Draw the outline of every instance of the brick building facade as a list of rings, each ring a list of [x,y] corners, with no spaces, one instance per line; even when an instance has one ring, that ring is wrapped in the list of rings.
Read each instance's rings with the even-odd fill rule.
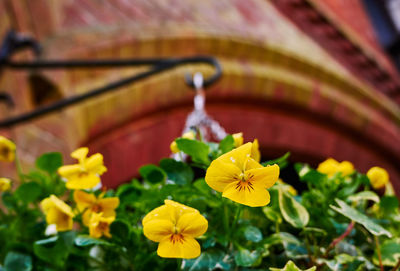
[[[0,0],[0,34],[4,35],[9,28],[32,35],[41,41],[45,59],[97,59],[108,58],[173,57],[197,55],[213,55],[219,60],[223,68],[223,77],[207,90],[207,111],[230,132],[243,132],[247,140],[258,137],[264,156],[273,157],[291,151],[293,161],[304,161],[315,165],[327,157],[352,161],[359,170],[364,172],[371,166],[379,165],[388,169],[397,191],[400,191],[400,85],[398,72],[380,47],[360,1],[264,0],[179,1],[175,0],[161,1],[133,0],[92,1],[86,0],[60,1],[43,0],[29,1]],[[67,159],[69,153],[78,146],[87,145],[94,152],[103,152],[108,170],[103,179],[107,186],[114,186],[135,176],[139,167],[146,163],[155,163],[162,157],[169,155],[169,143],[180,134],[187,114],[192,108],[193,92],[184,84],[183,75],[189,71],[201,71],[206,75],[212,71],[209,66],[189,65],[153,77],[81,104],[27,123],[0,130],[18,143],[20,156],[28,168],[35,157],[45,151],[62,151]],[[108,69],[39,72],[53,82],[63,97],[68,97],[135,73],[139,68]],[[28,76],[39,71],[22,72],[4,69],[1,74],[0,81],[1,90],[10,93],[16,102],[16,108],[11,111],[0,106],[3,118],[33,109],[41,105],[33,102],[34,95],[28,84]],[[15,59],[32,59],[31,54],[22,52]],[[1,165],[0,170],[6,173],[10,170]]]

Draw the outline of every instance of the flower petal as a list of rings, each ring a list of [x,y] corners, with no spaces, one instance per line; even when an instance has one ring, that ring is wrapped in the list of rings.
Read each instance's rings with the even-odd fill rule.
[[[243,133],[241,132],[233,134],[232,135],[232,136],[234,140],[234,145],[236,148],[242,145],[243,145]]]
[[[255,161],[260,162],[261,156],[259,149],[259,144],[258,139],[254,139],[251,151],[251,159],[252,157]]]
[[[236,188],[238,184],[234,183],[230,183],[224,190],[222,196],[231,199],[232,201],[252,207],[256,207],[263,206],[267,205],[270,201],[270,196],[268,191],[264,187],[255,186],[254,189],[242,189],[240,190]]]
[[[172,220],[172,222],[176,224],[180,217],[185,214],[194,212],[195,213],[199,213],[198,210],[171,200],[164,200],[165,206],[167,206],[170,216],[170,218],[168,219]]]
[[[87,155],[89,151],[87,147],[82,147],[78,149],[71,153],[71,157],[77,159],[81,163],[85,160]]]
[[[317,171],[318,171],[329,176],[331,176],[335,174],[338,170],[339,166],[339,162],[332,158],[328,158],[323,162],[318,165]]]
[[[54,195],[50,195],[50,198],[54,205],[55,206],[61,211],[69,216],[73,217],[74,215],[72,211],[71,207]]]
[[[146,237],[151,240],[155,242],[159,242],[161,241],[166,237],[170,236],[174,231],[174,227],[173,223],[169,220],[161,219],[156,219],[150,221],[143,225],[143,232]]]
[[[244,166],[246,161],[248,157],[250,157],[252,146],[252,144],[253,143],[249,142],[229,152],[222,155],[216,159],[222,162],[236,165],[240,170],[244,169]]]
[[[201,251],[199,243],[193,238],[189,237],[184,237],[183,241],[171,242],[169,238],[164,238],[159,244],[158,248],[157,253],[160,257],[171,258],[180,258],[189,259],[198,257],[200,255]]]
[[[251,181],[251,183],[255,185],[259,185],[265,188],[268,188],[273,186],[277,180],[278,180],[279,176],[280,169],[278,165],[274,164],[274,165],[258,168],[252,169],[245,171],[245,177],[247,181]]]
[[[103,157],[100,153],[96,153],[88,158],[85,162],[85,166],[88,172],[92,172],[101,175],[108,170],[106,168],[103,164]]]
[[[248,158],[245,163],[245,171],[247,170],[259,168],[263,168],[263,166],[255,160],[253,158],[249,157]]]
[[[97,204],[100,205],[100,206],[102,210],[104,218],[105,217],[115,216],[116,214],[115,210],[119,205],[120,202],[118,197],[111,197],[109,198],[105,198],[98,200]]]
[[[88,208],[93,205],[96,201],[96,199],[95,195],[79,190],[75,190],[73,195],[74,199],[75,203],[76,202],[78,210],[81,212],[85,209]]]
[[[238,178],[241,173],[241,169],[231,162],[232,163],[227,163],[220,160],[216,158],[211,164],[207,170],[205,178],[206,183],[212,188],[218,192],[222,192],[228,183],[235,182]]]
[[[75,165],[69,165],[63,166],[58,169],[58,174],[63,177],[67,179],[73,176],[78,174],[82,171],[82,167],[78,164],[73,164]]]
[[[0,161],[10,162],[14,161],[15,157],[15,155],[16,145],[10,140],[5,137],[0,135]]]
[[[90,189],[94,187],[100,182],[100,178],[94,173],[82,173],[79,175],[77,175],[69,178],[65,186],[69,189],[76,189],[74,190],[81,189]]]
[[[142,221],[142,225],[144,226],[149,222],[156,219],[166,220],[170,220],[170,214],[169,207],[165,206],[167,205],[163,205],[154,209],[145,216]]]
[[[354,172],[354,166],[351,162],[347,161],[343,161],[339,164],[338,169],[338,171],[342,173],[343,176],[345,176],[349,175]]]
[[[196,212],[190,212],[192,213],[187,213],[181,216],[178,221],[177,223],[177,227],[181,232],[184,236],[198,237],[199,236],[203,235],[207,230],[208,226],[208,222],[200,213]]]

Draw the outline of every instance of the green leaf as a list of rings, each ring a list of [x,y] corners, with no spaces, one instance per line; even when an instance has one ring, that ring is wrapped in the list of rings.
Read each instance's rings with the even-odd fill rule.
[[[15,196],[22,201],[26,203],[28,203],[32,202],[36,200],[40,197],[42,193],[42,189],[40,185],[38,183],[34,182],[28,182],[20,185],[15,192]]]
[[[56,172],[58,168],[62,166],[63,165],[63,161],[61,153],[56,152],[52,152],[50,153],[46,153],[40,156],[36,161],[36,167],[47,172],[51,174]]]
[[[129,242],[130,231],[130,227],[125,221],[121,220],[115,220],[110,226],[110,234],[112,235],[113,239],[117,239],[118,241],[122,243],[126,243]]]
[[[183,138],[179,138],[175,140],[177,144],[179,149],[188,155],[192,158],[193,162],[202,164],[209,165],[210,163],[208,156],[210,149],[210,147],[206,144],[202,142],[196,140],[192,140]]]
[[[313,236],[327,236],[327,232],[323,229],[312,227],[305,227],[303,230],[304,234],[309,234],[309,233]]]
[[[224,139],[220,141],[219,145],[219,149],[222,151],[222,155],[223,154],[232,150],[235,148],[235,144],[234,139],[232,135],[227,135]]]
[[[386,214],[390,214],[396,212],[396,211],[399,207],[399,201],[397,197],[395,196],[385,196],[383,197],[382,197],[379,206],[380,204],[380,209]]]
[[[35,255],[42,260],[60,267],[64,265],[67,258],[73,246],[74,241],[75,237],[75,232],[71,231],[61,232],[57,236],[42,240],[36,241],[33,247]]]
[[[81,247],[83,247],[95,245],[99,245],[112,246],[112,244],[108,242],[101,239],[94,238],[89,236],[90,235],[80,235],[76,237],[74,242],[76,246]]]
[[[375,223],[375,222],[365,215],[361,213],[355,209],[346,204],[345,202],[339,199],[335,199],[339,206],[339,207],[334,206],[330,205],[331,208],[336,211],[350,219],[362,225],[371,233],[378,236],[381,235],[385,235],[391,238],[391,233],[386,230],[378,224]]]
[[[17,207],[17,201],[16,197],[15,197],[8,191],[2,193],[2,202],[6,208],[11,209],[16,209]]]
[[[205,181],[205,179],[203,178],[199,178],[201,179],[197,179],[193,184],[193,186],[201,192],[206,195],[210,194],[210,188]]]
[[[380,199],[378,195],[375,193],[371,191],[363,191],[349,197],[349,201],[356,202],[363,200],[369,200],[373,201],[377,203],[379,203]]]
[[[118,196],[120,200],[120,204],[122,205],[127,204],[134,202],[138,200],[141,194],[141,191],[136,188],[135,186],[130,183],[126,184],[123,184],[118,187],[116,194],[116,196]]]
[[[244,229],[244,233],[246,240],[254,242],[260,242],[263,238],[263,236],[261,232],[257,227],[252,226],[248,226]]]
[[[160,167],[167,173],[168,179],[169,180],[176,184],[181,185],[185,185],[191,183],[194,177],[194,175],[193,171],[190,166],[185,163],[174,160],[175,159],[165,158],[167,159],[162,159],[160,162]]]
[[[200,256],[194,259],[184,260],[183,261],[182,265],[182,269],[186,271],[199,271],[208,270],[210,271],[218,269],[219,270],[231,270],[231,265],[228,263],[224,261],[225,255],[226,257],[225,253],[219,250],[208,250],[210,251],[202,252]]]
[[[309,165],[297,163],[295,166],[296,171],[297,171],[301,181],[307,182],[317,186],[321,186],[319,185],[326,182],[327,175],[321,173],[316,170],[312,169]]]
[[[302,228],[306,226],[308,224],[309,220],[309,214],[306,209],[298,202],[288,193],[281,190],[279,190],[279,205],[281,212],[282,215],[285,220],[293,226],[297,228]]]
[[[266,246],[267,248],[274,245],[281,244],[285,247],[287,247],[289,243],[290,244],[300,245],[300,241],[293,235],[289,233],[285,232],[281,232],[273,234],[264,240],[263,242]]]
[[[282,223],[282,217],[279,212],[275,211],[272,207],[266,206],[267,207],[263,207],[262,210],[266,217],[270,220],[274,222],[281,223]]]
[[[7,254],[4,261],[4,271],[28,271],[32,270],[32,260],[31,256],[17,252],[11,251],[7,253]]]
[[[164,182],[166,179],[167,175],[164,171],[164,170],[159,167],[155,166],[156,165],[148,164],[150,165],[141,166],[143,167],[139,168],[139,172],[141,176],[151,183],[155,184],[157,183]]]
[[[260,252],[256,250],[252,251],[250,251],[246,249],[241,248],[240,250],[236,252],[234,257],[235,261],[238,266],[248,267],[252,266],[258,262],[261,256]]]
[[[263,166],[271,165],[276,164],[281,168],[285,168],[286,167],[288,163],[287,159],[289,158],[290,154],[290,152],[287,152],[282,156],[276,159],[267,161],[262,163]]]
[[[400,238],[395,238],[393,239],[387,240],[380,246],[382,260],[382,264],[386,266],[395,266],[400,259]],[[378,256],[376,250],[375,253],[373,257],[373,262],[377,265],[379,265],[379,261]]]
[[[288,261],[284,267],[282,269],[278,268],[270,268],[271,271],[302,271],[304,270],[299,268],[291,261]],[[312,271],[316,270],[316,268],[315,266],[305,270],[304,271]]]

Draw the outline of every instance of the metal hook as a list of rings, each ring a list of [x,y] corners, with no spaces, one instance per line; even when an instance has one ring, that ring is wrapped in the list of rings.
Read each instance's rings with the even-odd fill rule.
[[[219,63],[216,59],[204,56],[199,56],[201,57],[189,58],[185,59],[186,64],[187,63],[207,63],[211,65],[215,68],[215,73],[211,76],[208,78],[203,80],[203,88],[206,88],[216,82],[222,75],[222,69]],[[191,87],[195,89],[197,89],[196,88],[194,80],[195,78],[193,76],[193,80],[191,74],[186,74],[185,77],[186,84]]]
[[[4,63],[8,61],[13,54],[21,50],[26,48],[30,48],[34,53],[36,57],[39,57],[42,51],[40,44],[32,37],[28,36],[18,33],[13,30],[10,30],[4,39],[2,44],[0,48],[0,63],[4,64]]]
[[[37,59],[34,61],[11,61],[11,55],[17,51],[28,47],[32,49],[38,57],[41,51],[40,45],[37,41],[30,37],[25,36],[10,30],[0,48],[0,68],[6,68],[27,70],[32,69],[61,69],[86,68],[103,68],[122,67],[145,66],[150,66],[148,70],[120,80],[112,82],[104,86],[85,92],[85,93],[62,99],[53,103],[44,105],[32,111],[15,116],[0,120],[0,127],[10,127],[17,124],[31,120],[49,113],[54,112],[110,91],[114,91],[121,87],[165,71],[173,69],[181,65],[192,64],[207,64],[212,65],[215,69],[214,74],[208,78],[202,80],[202,90],[217,81],[222,76],[222,70],[220,65],[216,59],[208,56],[199,56],[180,58],[154,58],[132,59],[114,59],[92,60],[41,60]],[[192,78],[189,74],[185,74],[185,83],[196,90],[200,83],[194,82],[195,78]],[[200,108],[205,106],[200,104]]]

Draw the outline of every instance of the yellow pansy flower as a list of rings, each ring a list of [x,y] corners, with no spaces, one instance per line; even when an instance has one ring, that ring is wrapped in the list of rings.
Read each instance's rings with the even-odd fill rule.
[[[372,167],[372,168],[368,170],[367,175],[373,188],[375,189],[379,189],[385,186],[389,181],[389,176],[388,172],[384,169],[380,167]]]
[[[232,136],[234,140],[234,144],[235,148],[239,147],[239,146],[243,145],[243,141],[244,141],[243,137],[243,133],[241,132],[239,133],[232,134]]]
[[[354,167],[352,163],[348,161],[344,161],[340,163],[339,162],[338,172],[341,172],[343,176],[347,176],[354,172]]]
[[[104,217],[115,217],[115,210],[118,206],[120,201],[118,197],[103,198],[104,193],[100,194],[98,198],[93,194],[87,193],[83,191],[79,190],[75,190],[73,196],[76,203],[77,207],[80,212],[84,212],[82,216],[82,220],[84,225],[89,226],[90,221],[92,213],[102,213]]]
[[[344,161],[340,163],[334,159],[333,158],[329,158],[323,162],[318,165],[317,171],[318,171],[331,177],[335,174],[340,172],[343,175],[341,176],[345,176],[349,175],[354,172],[354,167],[352,163],[348,161]]]
[[[182,135],[182,139],[183,138],[194,140],[196,135],[194,131],[190,130],[190,131],[186,132]],[[175,141],[176,140],[172,141],[170,145],[170,149],[172,153],[178,153],[180,151]]]
[[[8,191],[11,187],[11,180],[7,178],[0,178],[0,192]]]
[[[104,218],[103,213],[92,213],[90,218],[89,227],[89,232],[90,236],[95,238],[99,238],[104,235],[105,236],[109,238],[111,237],[109,226],[115,220],[115,216],[109,217],[105,217]]]
[[[10,140],[0,135],[0,161],[9,162],[13,162],[15,159],[15,155],[16,147],[14,143]]]
[[[142,222],[144,235],[149,239],[155,242],[159,242],[157,253],[160,257],[171,258],[182,258],[189,259],[199,257],[201,250],[199,243],[194,239],[206,233],[208,226],[208,221],[200,214],[198,210],[170,200],[165,200],[163,205],[153,210],[145,216]]]
[[[63,166],[58,169],[58,173],[67,180],[66,187],[69,189],[89,189],[95,187],[100,181],[100,175],[107,171],[106,167],[103,164],[103,157],[99,152],[87,158],[88,148],[84,147],[78,149],[71,153],[71,156],[79,161],[79,164],[69,165]]]
[[[74,215],[71,209],[71,207],[54,195],[50,195],[50,197],[43,199],[40,204],[43,210],[46,215],[46,220],[47,224],[55,224],[57,231],[64,231],[71,230],[73,225],[73,219]]]
[[[208,185],[215,190],[223,193],[222,196],[230,199],[236,202],[253,207],[264,206],[270,202],[270,196],[267,188],[271,187],[277,180],[279,176],[279,165],[273,165],[264,167],[251,157],[252,146],[253,144],[249,142],[221,156],[213,161],[207,170],[205,180]]]

